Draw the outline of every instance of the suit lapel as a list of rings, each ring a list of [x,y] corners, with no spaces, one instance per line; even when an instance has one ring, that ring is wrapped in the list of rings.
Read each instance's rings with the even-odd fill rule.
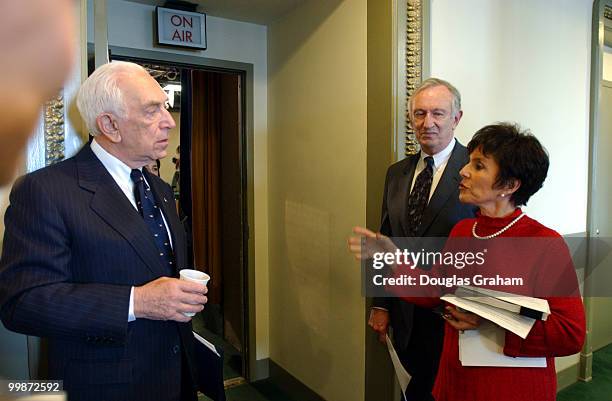
[[[463,161],[460,154],[460,144],[456,142],[450,157],[438,184],[424,212],[419,229],[416,236],[423,236],[443,207],[451,195],[458,190],[460,179],[459,171],[463,166]]]
[[[94,212],[100,216],[105,222],[119,233],[131,246],[149,269],[157,276],[164,275],[164,268],[161,260],[158,256],[158,251],[150,232],[140,215],[123,193],[112,177],[93,153],[87,144],[76,157],[77,170],[79,185],[86,190],[93,192],[93,196],[90,206]]]
[[[402,169],[401,174],[390,178],[388,193],[388,209],[389,219],[398,219],[395,221],[391,221],[392,232],[398,236],[406,236],[410,231],[407,225],[407,204],[410,191],[411,185],[420,155],[418,152],[417,154],[410,156],[404,169]],[[397,230],[401,227],[400,231]]]

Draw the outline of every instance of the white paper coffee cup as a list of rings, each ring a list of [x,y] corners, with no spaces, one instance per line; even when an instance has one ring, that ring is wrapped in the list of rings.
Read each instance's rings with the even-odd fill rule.
[[[189,269],[183,269],[179,271],[180,279],[183,280],[195,282],[206,285],[210,279],[209,275],[203,272],[197,270]],[[184,312],[185,316],[192,317],[196,314],[192,312]]]

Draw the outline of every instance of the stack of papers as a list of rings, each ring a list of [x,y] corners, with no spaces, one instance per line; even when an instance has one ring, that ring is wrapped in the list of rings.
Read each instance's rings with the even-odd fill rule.
[[[459,360],[463,366],[507,367],[547,367],[547,362],[545,357],[512,357],[504,355],[503,351],[505,340],[505,330],[498,326],[488,321],[484,321],[477,330],[467,330],[459,334]]]
[[[455,295],[460,297],[489,305],[525,316],[540,320],[546,320],[550,312],[549,306],[547,301],[543,299],[524,296],[515,295],[504,292],[482,288],[469,286],[461,286],[456,289]]]
[[[446,294],[441,299],[467,311],[474,313],[487,320],[476,330],[467,330],[459,335],[459,358],[463,366],[495,366],[518,367],[546,367],[546,358],[516,358],[505,356],[503,351],[506,329],[525,339],[535,323],[536,319],[546,320],[550,313],[550,309],[547,301],[542,299],[515,295],[508,293],[474,287],[463,286],[458,288],[455,294]]]
[[[526,316],[520,312],[524,310],[529,310],[528,314],[534,315],[531,311],[539,312],[542,320],[546,319],[550,313],[550,308],[546,300],[522,296],[517,296],[507,293],[473,287],[459,287],[455,293],[444,295],[441,299],[460,308],[476,314],[512,332],[525,339],[535,322],[535,318]],[[511,311],[506,308],[498,307],[502,304],[507,304],[518,307],[518,311]],[[474,295],[475,293],[483,295]]]

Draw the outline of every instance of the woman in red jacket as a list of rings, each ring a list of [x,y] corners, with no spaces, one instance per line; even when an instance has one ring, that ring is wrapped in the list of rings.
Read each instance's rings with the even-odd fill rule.
[[[445,250],[453,249],[453,243],[470,238],[475,242],[483,240],[491,245],[496,238],[512,238],[514,242],[502,242],[504,254],[498,253],[494,263],[489,263],[508,276],[519,277],[527,282],[522,286],[511,285],[495,289],[547,299],[551,312],[546,321],[537,320],[525,339],[505,330],[504,355],[514,357],[546,357],[546,367],[519,367],[463,366],[459,357],[459,332],[478,328],[484,320],[478,316],[447,305],[444,316],[446,322],[444,344],[437,377],[433,393],[436,401],[554,401],[556,397],[556,378],[554,357],[569,355],[579,352],[584,341],[585,331],[585,316],[571,257],[563,239],[558,233],[525,215],[519,207],[526,204],[529,198],[542,187],[549,165],[548,156],[538,140],[532,135],[511,124],[488,125],[478,131],[468,145],[471,161],[461,170],[460,201],[480,207],[476,218],[462,220],[451,231]],[[405,300],[426,307],[435,307],[441,304],[440,294],[453,291],[454,286],[430,285],[395,291]],[[477,277],[473,274],[479,267],[457,270],[456,266],[438,266],[425,274],[438,278],[463,277]],[[404,265],[396,269],[394,275],[418,277],[423,275],[423,270]],[[365,237],[382,239],[381,235],[362,228],[355,228],[354,232]],[[362,258],[360,243],[353,238],[349,242],[351,250],[357,258]]]

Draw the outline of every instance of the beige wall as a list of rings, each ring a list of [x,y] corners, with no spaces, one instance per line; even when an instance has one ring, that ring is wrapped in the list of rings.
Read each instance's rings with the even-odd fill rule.
[[[394,102],[399,102],[400,96],[394,96],[394,85],[403,86],[394,79],[394,53],[397,47],[403,46],[394,41],[398,29],[394,15],[403,20],[405,13],[398,14],[393,1],[368,0],[367,23],[367,177],[366,223],[368,228],[375,230],[379,228],[386,170],[394,161],[394,133],[396,128],[393,123],[398,117],[393,113],[397,106]],[[397,400],[401,397],[395,390],[396,379],[387,349],[379,341],[378,337],[374,331],[367,329],[365,336],[365,392],[364,399],[378,401]],[[400,112],[403,117],[403,106],[399,106]],[[369,315],[369,304],[365,313]]]
[[[310,0],[270,26],[268,33],[269,164],[270,314],[270,358],[327,400],[362,400],[364,389],[364,299],[361,295],[359,266],[348,254],[345,243],[353,225],[365,224],[367,75],[366,56],[366,0]]]

